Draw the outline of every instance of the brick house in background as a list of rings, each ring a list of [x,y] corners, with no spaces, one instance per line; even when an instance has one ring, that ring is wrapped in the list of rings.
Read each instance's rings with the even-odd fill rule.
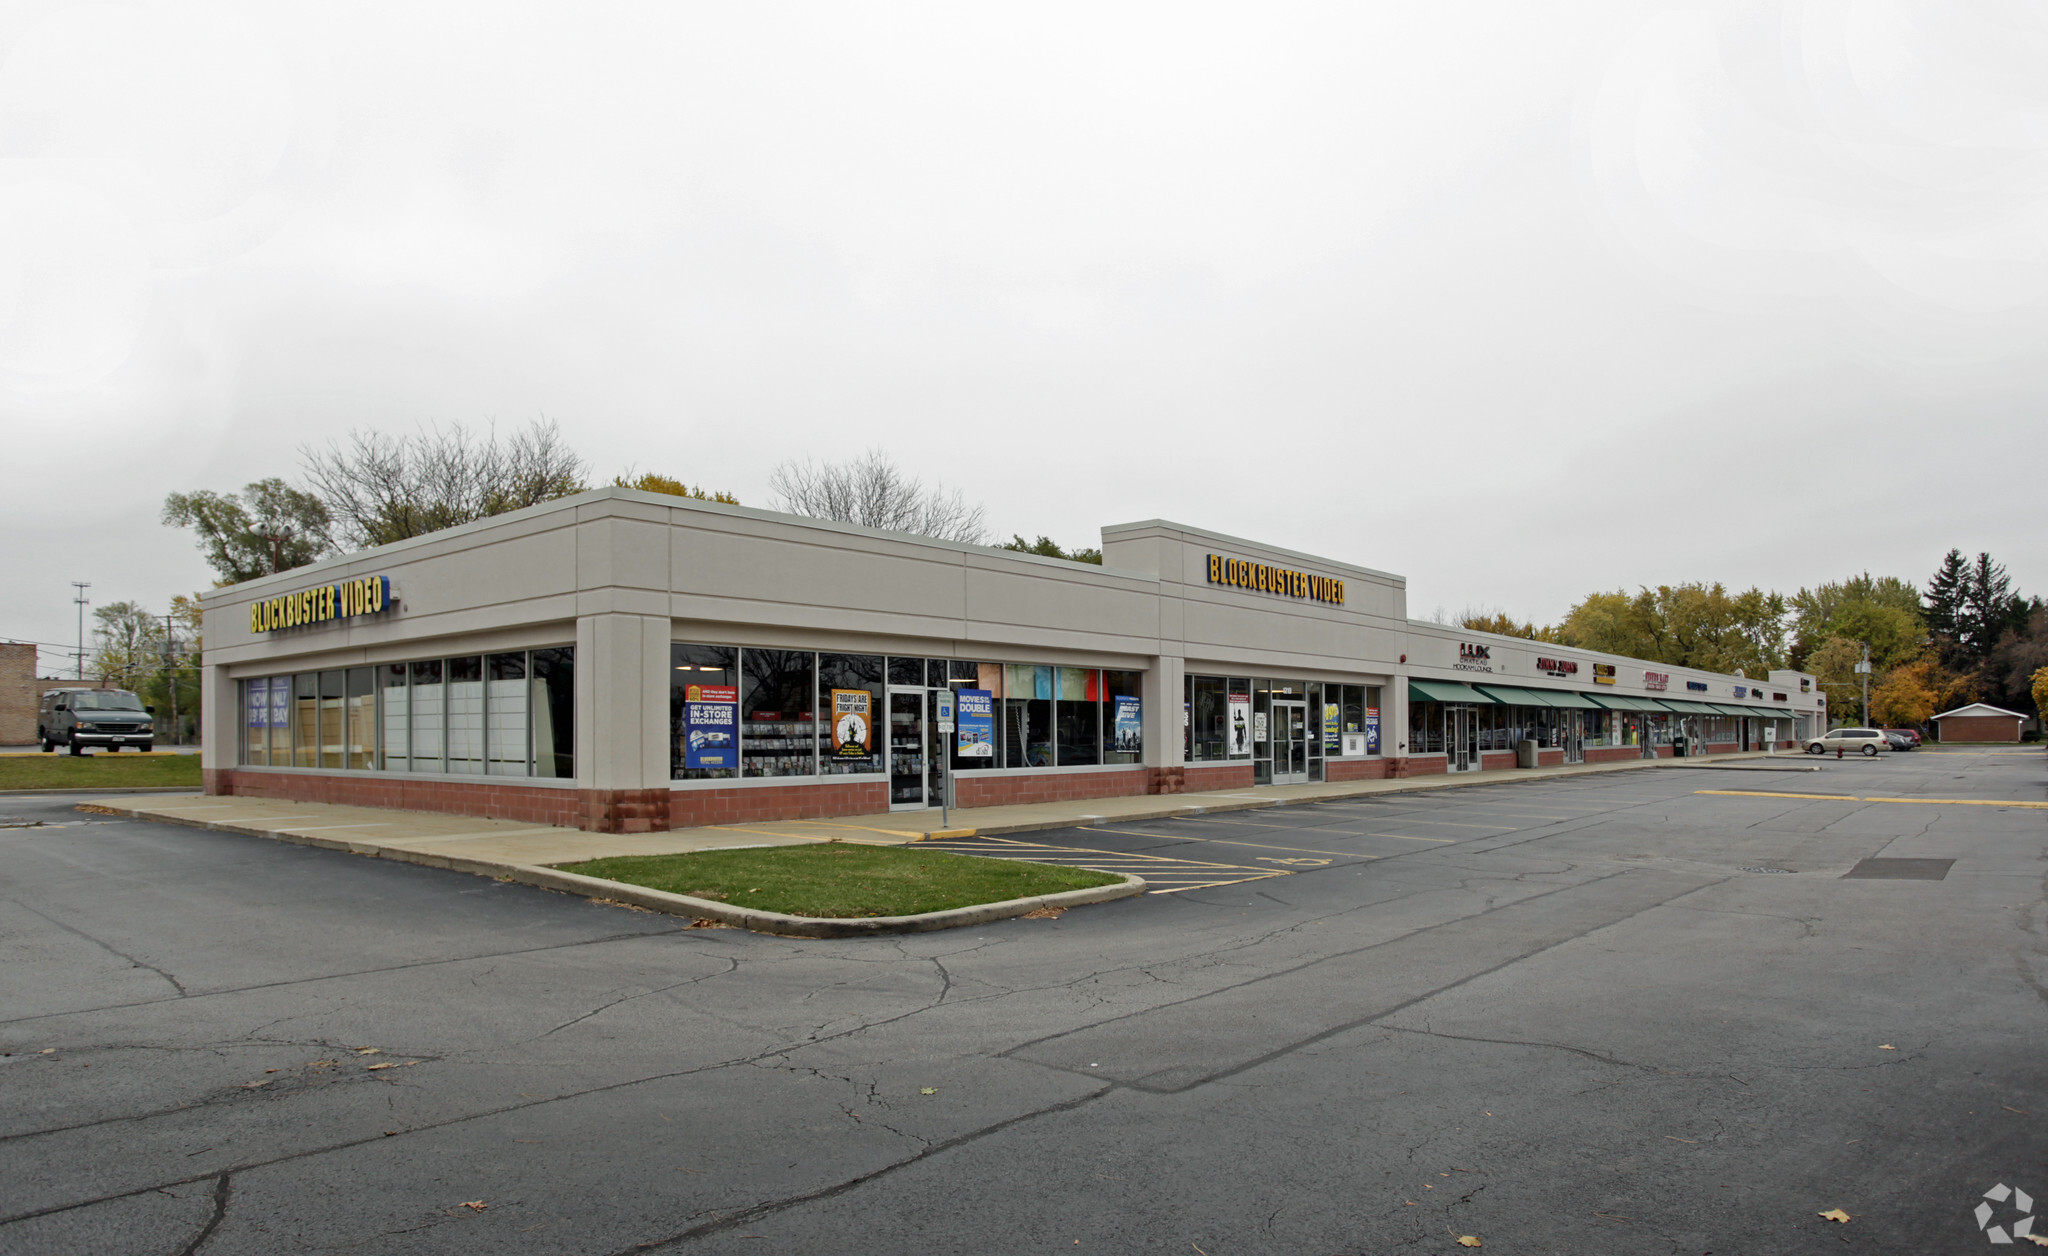
[[[1974,703],[1933,717],[1939,730],[1939,739],[1943,742],[2020,742],[2022,729],[2028,720],[2026,715],[1982,703]]]
[[[37,714],[43,693],[54,688],[113,688],[98,681],[36,677],[37,647],[32,643],[0,643],[0,745],[30,745],[36,741]]]

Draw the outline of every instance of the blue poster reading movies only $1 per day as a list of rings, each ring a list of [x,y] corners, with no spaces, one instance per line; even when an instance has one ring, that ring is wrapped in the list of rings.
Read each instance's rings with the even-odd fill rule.
[[[958,757],[990,759],[994,758],[992,690],[962,689],[957,691],[956,735]]]
[[[737,688],[730,686],[706,686],[690,685],[685,691],[685,768],[731,768],[737,766]]]

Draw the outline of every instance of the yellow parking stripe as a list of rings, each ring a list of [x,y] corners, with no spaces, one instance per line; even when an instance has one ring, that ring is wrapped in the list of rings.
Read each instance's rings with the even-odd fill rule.
[[[1869,803],[1934,805],[1973,805],[2020,808],[2048,809],[2048,802],[2027,801],[1938,798],[1868,797],[1798,793],[1779,793],[1755,791],[1715,790],[1695,790],[1695,794],[1803,799],[1811,800],[1857,801]]]

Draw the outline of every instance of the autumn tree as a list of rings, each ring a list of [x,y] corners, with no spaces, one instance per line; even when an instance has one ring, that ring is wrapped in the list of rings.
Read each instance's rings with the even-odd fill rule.
[[[2037,715],[2048,719],[2048,666],[2045,666],[2031,676],[2031,695],[2036,705]]]
[[[1482,606],[1465,608],[1455,619],[1458,626],[1474,631],[1548,642],[1558,642],[1557,628],[1516,620],[1504,610]]]
[[[329,551],[331,517],[320,498],[291,486],[281,479],[269,478],[247,485],[240,494],[200,491],[167,495],[161,521],[168,526],[192,528],[196,533],[207,561],[223,584],[232,584],[310,564]]]
[[[1930,654],[1891,669],[1871,691],[1871,718],[1882,727],[1921,726],[1940,710],[1942,687],[1937,673],[1941,670],[1937,659]]]
[[[700,486],[687,484],[683,481],[651,472],[636,474],[629,470],[625,475],[614,477],[613,486],[618,487],[733,505],[741,504],[736,496],[724,491],[707,491]]]

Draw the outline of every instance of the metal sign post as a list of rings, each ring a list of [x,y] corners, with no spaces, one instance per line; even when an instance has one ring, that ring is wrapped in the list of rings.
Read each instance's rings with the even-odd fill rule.
[[[949,759],[950,740],[955,728],[955,693],[950,689],[934,690],[934,713],[937,729],[940,735],[940,750],[936,765],[941,769],[940,796],[943,828],[950,828],[949,807],[951,789]]]

